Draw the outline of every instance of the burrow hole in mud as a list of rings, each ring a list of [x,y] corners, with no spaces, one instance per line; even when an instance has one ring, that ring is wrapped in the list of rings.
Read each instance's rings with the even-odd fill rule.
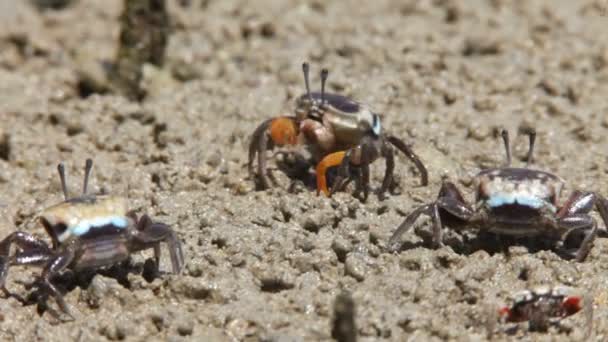
[[[102,93],[94,89],[94,88],[91,84],[91,83],[84,80],[79,80],[76,86],[77,88],[78,96],[83,99],[85,99],[92,95],[97,93],[102,94],[104,93]]]
[[[290,284],[281,279],[275,278],[265,278],[261,280],[261,286],[260,288],[262,292],[276,293],[293,288],[293,284]]]
[[[222,237],[218,237],[211,240],[211,244],[215,245],[218,249],[222,249],[227,246],[227,240],[224,238]]]
[[[520,270],[518,275],[518,279],[524,281],[528,281],[530,273],[530,269],[527,267],[525,267]]]

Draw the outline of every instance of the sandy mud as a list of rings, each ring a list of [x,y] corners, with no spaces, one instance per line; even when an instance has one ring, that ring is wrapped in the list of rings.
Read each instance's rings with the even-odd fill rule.
[[[594,340],[608,339],[608,240],[599,237],[585,263],[574,263],[532,243],[498,244],[475,232],[446,231],[444,248],[432,249],[430,221],[422,220],[405,237],[401,253],[383,252],[393,231],[414,208],[435,198],[443,179],[452,180],[473,200],[472,177],[481,169],[502,164],[505,156],[497,130],[535,126],[538,133],[535,167],[556,173],[567,181],[561,202],[576,188],[607,194],[608,76],[608,5],[599,1],[426,1],[222,1],[192,0],[187,8],[168,0],[172,26],[164,68],[145,67],[143,83],[148,95],[139,103],[118,95],[92,93],[86,82],[104,82],[102,63],[115,55],[122,1],[79,0],[65,9],[40,11],[25,1],[0,1],[0,237],[18,229],[46,238],[36,215],[62,199],[56,164],[66,162],[70,190],[80,190],[85,158],[95,159],[91,188],[96,192],[128,196],[132,208],[171,225],[183,242],[186,264],[182,275],[171,275],[167,252],[163,255],[161,276],[149,282],[142,274],[152,253],[135,254],[126,272],[106,270],[81,283],[68,275],[58,280],[77,319],[59,323],[50,312],[57,303],[38,304],[28,285],[40,271],[34,268],[12,268],[7,281],[8,290],[27,299],[26,305],[13,297],[0,299],[0,339],[24,341],[160,340],[179,341],[330,341],[333,300],[344,290],[351,292],[356,308],[356,328],[360,341],[485,341],[487,321],[513,292],[539,285],[566,285],[584,292],[594,301]],[[329,89],[368,103],[382,115],[384,127],[411,144],[430,170],[430,186],[421,187],[414,166],[404,157],[397,158],[398,191],[381,202],[374,194],[364,203],[353,197],[351,188],[328,199],[299,183],[288,193],[289,180],[277,173],[281,186],[265,191],[256,191],[246,169],[248,137],[263,119],[293,111],[294,99],[304,91],[301,62],[311,61],[313,89],[319,88],[319,69],[330,68]],[[585,317],[578,313],[545,332],[498,333],[494,340],[565,341],[584,339]],[[523,165],[527,149],[527,139],[520,137],[513,142],[514,163]],[[379,188],[385,163],[376,162],[373,166],[373,188]]]

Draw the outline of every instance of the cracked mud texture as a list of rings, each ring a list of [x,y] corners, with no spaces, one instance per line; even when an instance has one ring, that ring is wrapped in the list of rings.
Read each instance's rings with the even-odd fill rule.
[[[434,251],[429,244],[431,228],[428,220],[420,220],[414,230],[404,236],[405,248],[396,255],[382,252],[390,235],[413,208],[435,198],[443,178],[454,181],[472,199],[471,179],[478,170],[503,163],[504,155],[496,130],[533,126],[538,130],[536,167],[557,173],[568,182],[561,201],[575,188],[607,193],[608,79],[608,19],[603,1],[355,1],[167,1],[173,26],[163,69],[144,67],[145,100],[139,104],[116,95],[90,94],[83,81],[105,82],[101,63],[115,56],[121,1],[76,0],[63,10],[38,10],[26,1],[0,1],[0,237],[18,229],[45,237],[36,217],[43,208],[62,200],[55,164],[65,161],[71,191],[80,189],[85,157],[93,157],[92,190],[129,197],[132,208],[171,225],[183,241],[186,265],[182,275],[165,274],[149,283],[141,274],[150,253],[134,255],[126,280],[97,273],[87,286],[69,286],[65,297],[77,320],[62,324],[35,302],[25,306],[14,298],[0,299],[0,340],[97,340],[318,341],[331,339],[332,303],[343,290],[350,291],[356,306],[356,324],[360,341],[486,341],[486,320],[514,292],[537,285],[568,285],[591,295],[595,307],[593,331],[595,341],[608,340],[608,241],[599,237],[585,263],[563,260],[551,250],[530,250],[518,243],[499,249],[471,233],[445,232],[446,247]],[[371,104],[383,117],[384,127],[412,144],[429,169],[431,184],[423,188],[411,163],[399,156],[396,171],[400,191],[380,203],[374,194],[363,204],[345,191],[328,200],[300,184],[289,194],[287,178],[279,177],[282,187],[256,192],[245,165],[248,137],[262,120],[293,110],[293,99],[304,91],[300,66],[305,59],[311,62],[313,88],[318,88],[320,67],[330,68],[329,89]],[[582,341],[586,320],[578,313],[545,333],[496,334],[494,340]],[[6,284],[11,292],[27,298],[29,291],[22,285],[33,280],[39,269],[12,268]],[[513,143],[514,163],[523,163],[528,145],[522,136]],[[384,163],[374,163],[372,185],[379,187]],[[163,257],[162,270],[169,270],[168,260]]]

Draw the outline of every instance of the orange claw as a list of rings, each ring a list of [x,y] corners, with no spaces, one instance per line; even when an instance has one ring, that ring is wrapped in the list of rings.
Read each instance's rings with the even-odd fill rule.
[[[339,151],[330,154],[326,156],[320,161],[316,167],[317,191],[317,195],[322,191],[328,198],[330,193],[327,187],[326,172],[328,168],[340,165],[345,155],[345,151]]]
[[[295,145],[297,141],[298,130],[295,122],[293,119],[285,117],[281,117],[274,119],[270,125],[270,135],[274,143],[278,145]]]

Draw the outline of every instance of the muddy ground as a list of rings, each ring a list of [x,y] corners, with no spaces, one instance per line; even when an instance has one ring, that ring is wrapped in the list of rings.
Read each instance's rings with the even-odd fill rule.
[[[104,77],[99,62],[115,56],[121,0],[81,1],[63,10],[38,11],[26,1],[3,0],[0,7],[0,237],[18,229],[45,237],[36,214],[62,199],[56,164],[65,161],[71,192],[80,191],[85,157],[95,160],[92,182],[93,191],[128,196],[132,207],[172,226],[183,241],[187,264],[182,275],[163,274],[149,283],[141,274],[150,253],[135,255],[126,273],[107,271],[83,283],[59,278],[76,321],[60,322],[51,314],[57,303],[36,304],[36,291],[27,287],[39,270],[12,268],[6,284],[12,293],[26,298],[26,305],[12,297],[0,300],[0,340],[108,340],[305,341],[330,340],[333,299],[344,289],[351,292],[357,308],[356,322],[360,340],[423,341],[485,341],[487,318],[515,291],[538,285],[568,285],[590,295],[594,304],[594,338],[599,341],[608,339],[608,240],[599,238],[585,263],[566,261],[551,250],[517,242],[500,248],[474,233],[445,232],[446,248],[431,249],[429,221],[420,220],[415,231],[404,236],[405,246],[398,255],[382,252],[390,235],[413,208],[434,198],[444,178],[454,181],[472,198],[472,178],[480,169],[501,164],[505,158],[497,130],[534,126],[538,132],[536,167],[557,173],[568,182],[560,201],[576,188],[608,193],[607,157],[608,113],[608,20],[606,3],[582,1],[332,1],[192,1],[187,9],[169,0],[173,26],[164,69],[146,68],[146,99],[139,104],[117,95],[91,93],[84,81]],[[430,170],[430,185],[422,188],[413,165],[401,156],[397,162],[398,192],[381,202],[373,194],[365,204],[352,197],[352,189],[328,199],[299,184],[290,194],[286,177],[280,177],[282,187],[256,192],[245,165],[249,134],[266,118],[293,110],[293,99],[304,91],[300,65],[305,60],[311,61],[313,88],[319,88],[319,68],[330,68],[329,89],[369,103],[383,116],[384,127],[412,144]],[[579,313],[544,332],[497,333],[496,340],[562,341],[584,339],[585,317]],[[521,136],[514,144],[514,163],[523,163],[528,141]],[[379,187],[384,163],[373,164],[373,186]],[[161,270],[170,271],[170,263],[163,258]]]

